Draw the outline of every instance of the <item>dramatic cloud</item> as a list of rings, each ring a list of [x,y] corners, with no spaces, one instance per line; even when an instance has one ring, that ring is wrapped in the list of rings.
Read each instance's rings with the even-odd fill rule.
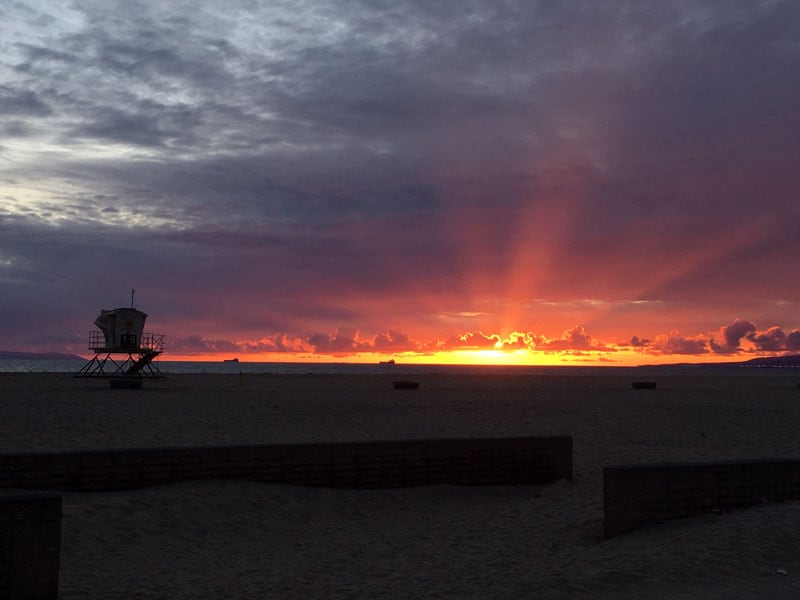
[[[791,351],[795,352],[800,351],[800,331],[796,330],[791,331],[787,336],[780,327],[774,326],[763,332],[752,331],[746,338],[753,343],[757,351],[762,352],[776,352]]]
[[[355,328],[340,327],[334,334],[318,333],[308,336],[307,343],[314,352],[325,354],[337,355],[341,354],[376,353],[415,352],[420,350],[419,344],[410,338],[406,332],[391,330],[384,332],[379,332],[370,337],[363,337]]]
[[[446,350],[461,349],[473,349],[477,350],[486,349],[493,349],[497,348],[501,341],[500,336],[495,334],[491,335],[486,335],[481,332],[469,332],[459,336],[454,336],[445,341],[442,345],[442,349]]]
[[[9,349],[78,351],[99,309],[125,305],[132,286],[153,330],[166,334],[173,351],[331,354],[488,350],[558,354],[621,352],[639,355],[709,354],[725,356],[796,349],[800,280],[789,275],[800,252],[797,153],[800,87],[800,4],[785,0],[595,2],[500,1],[374,3],[361,0],[197,3],[51,0],[2,4],[0,16],[0,328]],[[786,335],[757,331],[754,323],[779,323]]]
[[[643,353],[659,355],[679,354],[694,355],[698,354],[741,355],[745,356],[755,354],[796,352],[800,350],[800,330],[794,330],[787,334],[778,326],[773,326],[761,332],[752,321],[736,319],[729,325],[719,328],[719,334],[725,343],[718,343],[714,334],[707,335],[701,334],[689,337],[683,336],[677,331],[656,336],[653,340],[642,340],[635,335],[630,342],[630,346]]]
[[[748,338],[756,332],[756,327],[751,321],[743,321],[736,319],[731,325],[720,328],[720,334],[723,340],[723,344],[719,344],[712,338],[710,341],[710,346],[715,353],[722,354],[732,354],[740,351],[740,341],[747,336]]]
[[[171,350],[189,354],[196,353],[204,353],[235,352],[240,349],[235,343],[223,340],[213,340],[203,339],[199,336],[188,336],[190,337],[176,340],[173,344]]]
[[[241,353],[249,354],[282,353],[289,354],[311,352],[312,348],[299,339],[291,340],[284,334],[269,338],[265,337],[258,340],[214,340],[202,338],[198,336],[191,336],[171,342],[169,351],[188,355],[196,354]]]
[[[378,354],[407,356],[415,354],[430,355],[438,352],[489,351],[507,353],[526,352],[536,354],[571,356],[593,355],[600,361],[614,362],[613,354],[631,350],[644,355],[657,356],[714,354],[723,356],[777,354],[800,351],[800,330],[794,330],[787,334],[779,327],[774,326],[760,332],[752,322],[737,320],[730,325],[721,327],[719,331],[726,340],[725,344],[717,344],[714,334],[685,336],[678,331],[657,335],[651,340],[635,336],[627,343],[619,345],[593,337],[582,324],[565,330],[559,338],[552,338],[532,332],[514,332],[506,337],[480,332],[469,332],[443,340],[439,339],[416,340],[407,333],[399,330],[380,331],[368,336],[354,328],[342,327],[331,333],[314,333],[303,340],[280,334],[255,340],[232,340],[210,339],[193,336],[177,340],[170,346],[173,351],[184,354],[217,354],[221,353],[303,355],[353,356]],[[55,337],[47,341],[76,343],[76,339],[62,340]]]
[[[655,337],[646,347],[644,351],[651,354],[660,355],[700,355],[709,353],[708,340],[701,337],[686,337],[676,330],[666,334],[662,334]]]
[[[602,343],[594,339],[581,324],[570,329],[564,331],[560,339],[547,340],[545,337],[539,337],[536,341],[535,345],[536,349],[543,350],[547,352],[560,352],[589,351],[616,352],[615,348]]]
[[[722,329],[727,346],[738,346],[741,339],[747,335],[753,334],[756,330],[756,326],[751,321],[740,321],[738,318],[734,323]]]

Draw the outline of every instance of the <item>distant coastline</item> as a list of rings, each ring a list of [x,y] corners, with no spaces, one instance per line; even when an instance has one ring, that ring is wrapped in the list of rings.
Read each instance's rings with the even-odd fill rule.
[[[790,356],[756,358],[739,363],[741,366],[758,367],[800,367],[800,355],[788,355]]]
[[[788,356],[770,357],[759,357],[743,361],[721,362],[691,362],[671,363],[659,365],[641,365],[645,367],[659,366],[668,367],[748,367],[771,368],[781,368],[800,367],[800,355],[786,355]]]
[[[41,353],[33,352],[5,351],[0,350],[0,360],[85,360],[84,358],[78,355],[66,353],[50,352]]]

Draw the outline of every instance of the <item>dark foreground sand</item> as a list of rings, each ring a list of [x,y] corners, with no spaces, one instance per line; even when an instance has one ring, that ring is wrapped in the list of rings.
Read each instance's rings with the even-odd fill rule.
[[[76,380],[68,375],[0,374],[0,451],[18,451],[371,439],[569,434],[574,437],[575,479],[546,485],[482,487],[437,486],[395,490],[336,490],[222,481],[189,482],[121,493],[65,493],[60,598],[800,598],[800,503],[762,504],[751,508],[652,525],[611,540],[602,541],[602,469],[604,465],[683,460],[694,461],[765,457],[800,458],[800,392],[794,370],[737,376],[687,375],[659,376],[657,390],[632,390],[630,376],[419,376],[420,390],[393,390],[390,376],[252,375],[182,375],[147,384],[141,391],[111,390],[107,381]]]

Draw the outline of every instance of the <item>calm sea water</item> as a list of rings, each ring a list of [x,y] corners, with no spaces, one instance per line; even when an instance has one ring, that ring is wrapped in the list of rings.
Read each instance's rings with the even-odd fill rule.
[[[772,375],[788,375],[800,377],[800,368],[763,368],[717,365],[696,365],[623,367],[603,366],[507,366],[485,365],[396,365],[336,363],[222,362],[198,362],[157,361],[159,369],[166,374],[234,374],[238,373],[289,374],[393,374],[401,375],[426,374],[449,374],[524,375],[539,376],[572,374],[577,375],[600,375],[641,376],[665,374]],[[0,372],[11,373],[39,372],[44,373],[76,373],[86,362],[79,360],[39,360],[16,359],[12,360],[0,360]]]

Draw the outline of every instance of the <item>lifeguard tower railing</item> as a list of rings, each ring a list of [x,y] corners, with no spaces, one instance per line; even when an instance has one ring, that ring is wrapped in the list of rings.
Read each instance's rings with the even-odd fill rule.
[[[109,347],[109,343],[104,333],[100,331],[90,331],[89,349],[94,351],[95,355],[74,377],[136,377],[159,378],[165,377],[154,361],[165,349],[165,335],[147,333],[143,333],[138,341],[134,335],[127,339],[123,335],[121,342],[115,347]]]
[[[94,351],[95,353],[128,351],[129,350],[133,352],[140,351],[151,351],[164,352],[165,348],[165,335],[160,335],[149,333],[143,333],[139,341],[133,340],[133,343],[129,345],[123,345],[118,348],[109,348],[104,332],[99,331],[90,331],[89,349]]]

